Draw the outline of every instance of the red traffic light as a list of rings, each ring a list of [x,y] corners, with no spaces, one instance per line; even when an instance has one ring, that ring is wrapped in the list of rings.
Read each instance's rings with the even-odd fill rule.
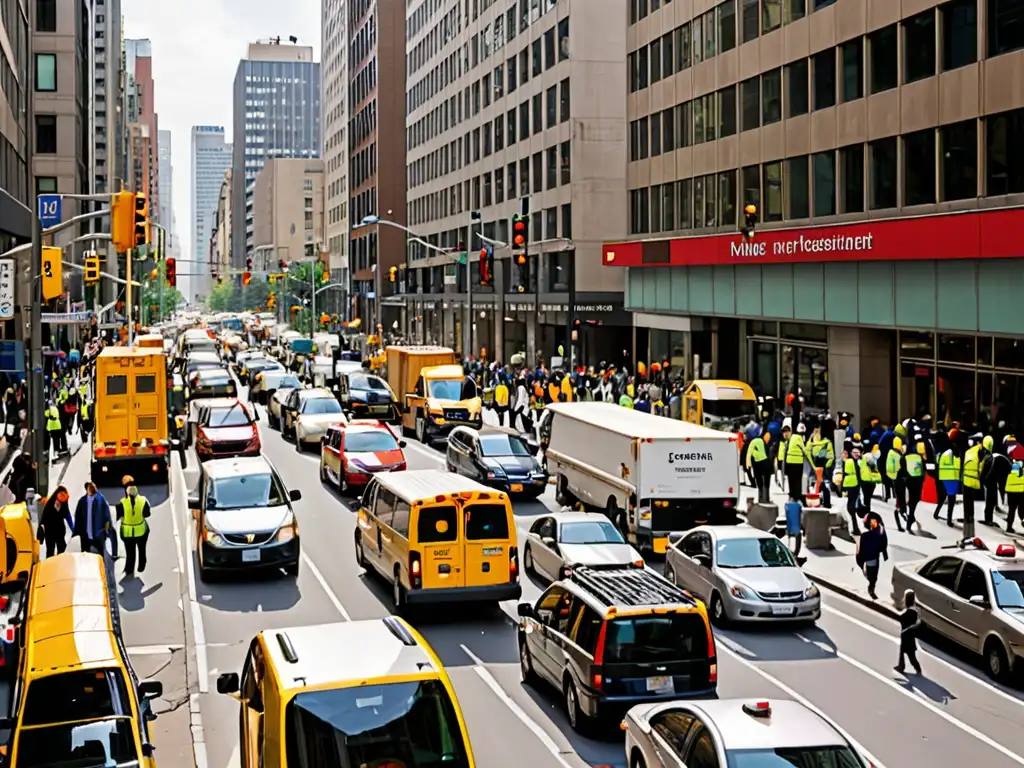
[[[524,246],[525,242],[525,236],[522,234],[516,234],[513,239],[513,243],[516,247],[520,247]]]
[[[168,284],[172,287],[176,287],[176,262],[175,258],[167,258],[165,264],[165,276]]]
[[[486,248],[482,248],[479,253],[480,259],[482,260],[486,260],[488,252]]]

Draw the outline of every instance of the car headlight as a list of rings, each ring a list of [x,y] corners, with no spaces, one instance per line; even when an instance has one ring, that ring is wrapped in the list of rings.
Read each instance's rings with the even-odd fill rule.
[[[281,527],[278,531],[276,538],[278,543],[285,543],[292,540],[297,537],[298,533],[296,524],[294,522]]]
[[[741,599],[752,599],[754,595],[753,591],[741,585],[736,584],[731,586],[729,590],[730,594],[735,597]]]
[[[216,547],[221,547],[226,546],[226,543],[220,534],[207,528],[203,533],[204,540],[211,546]]]
[[[806,599],[810,599],[819,597],[820,593],[818,588],[812,584],[805,590],[804,597]]]

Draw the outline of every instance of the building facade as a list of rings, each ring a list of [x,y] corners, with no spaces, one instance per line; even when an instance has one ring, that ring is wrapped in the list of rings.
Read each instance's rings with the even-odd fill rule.
[[[348,7],[346,0],[321,0],[322,53],[321,74],[322,79],[321,118],[323,145],[321,152],[325,173],[324,195],[325,218],[324,247],[328,254],[328,263],[333,281],[343,286],[349,286],[348,253],[349,228],[348,213],[348,140],[347,136],[348,110],[348,47],[347,43]],[[324,305],[332,313],[345,312],[348,306],[343,289],[324,293]]]
[[[233,234],[232,217],[232,171],[229,167],[224,175],[216,202],[214,212],[210,218],[211,225],[209,238],[200,258],[204,259],[203,270],[210,276],[204,281],[203,296],[209,295],[215,281],[230,275]]]
[[[604,270],[627,274],[627,307],[634,310],[636,359],[672,361],[689,375],[747,379],[761,394],[800,393],[809,408],[853,411],[857,418],[893,419],[928,413],[941,421],[986,424],[1002,420],[1024,427],[1024,319],[1007,309],[1018,295],[1022,261],[1016,233],[1024,220],[1024,157],[1015,139],[1024,127],[1024,35],[1024,5],[1014,0],[929,0],[903,5],[878,1],[729,0],[708,7],[634,1],[629,22],[629,240],[604,245]],[[748,202],[758,206],[760,221],[753,241],[739,236],[736,227]]]
[[[209,261],[213,219],[218,206],[226,176],[230,172],[232,161],[232,145],[225,140],[224,126],[198,125],[191,128],[190,215],[192,230],[192,253],[197,267]],[[193,296],[208,296],[211,288],[209,271],[194,277],[191,286]],[[201,269],[195,269],[197,273],[205,272]]]
[[[602,241],[626,234],[625,25],[608,23],[622,14],[622,2],[594,0],[583,3],[552,0],[497,1],[469,4],[451,0],[421,4],[410,13],[406,31],[409,75],[407,84],[408,216],[410,228],[433,244],[468,254],[468,265],[453,262],[452,257],[413,246],[407,276],[409,326],[414,336],[464,348],[466,316],[474,317],[473,354],[486,347],[491,358],[505,360],[517,352],[548,357],[569,346],[570,326],[580,319],[579,354],[591,356],[601,347],[621,348],[630,337],[629,317],[623,310],[621,275],[599,268]],[[508,247],[512,216],[528,210],[531,257],[529,273],[512,264]],[[477,260],[483,244],[496,240],[494,284],[482,289]],[[472,212],[479,212],[484,242],[472,232]],[[467,280],[474,281],[473,308],[467,307]]]
[[[318,158],[277,158],[268,160],[255,178],[252,197],[253,221],[254,270],[258,273],[278,272],[278,261],[292,262],[320,258],[324,227],[324,196],[325,174],[323,161]]]
[[[132,164],[144,163],[148,166],[146,173],[146,186],[132,190],[147,194],[150,219],[156,223],[160,223],[160,189],[158,147],[159,122],[155,107],[155,86],[153,75],[152,44],[148,39],[130,39],[125,41],[126,55],[126,66],[132,74],[131,105],[129,109],[129,123],[139,123],[147,129],[140,132],[129,131],[129,136],[139,134],[145,137],[144,155],[137,155],[132,158]],[[138,178],[137,167],[130,167],[128,175]]]
[[[234,81],[233,98],[233,214],[236,232],[233,241],[233,263],[236,268],[244,267],[246,257],[252,255],[253,233],[252,187],[257,174],[267,160],[275,158],[316,158],[321,152],[321,65],[313,60],[312,46],[282,45],[279,40],[271,43],[249,44],[246,58],[239,62]]]
[[[161,129],[158,133],[158,175],[160,180],[159,221],[164,228],[170,231],[173,193],[172,162],[172,136],[170,131]]]

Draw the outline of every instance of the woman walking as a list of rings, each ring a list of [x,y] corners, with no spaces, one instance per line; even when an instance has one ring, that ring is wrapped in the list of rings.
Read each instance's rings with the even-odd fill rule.
[[[65,552],[67,545],[66,538],[68,530],[73,528],[73,524],[69,504],[69,495],[67,489],[63,486],[59,486],[46,502],[41,514],[39,530],[40,538],[45,544],[45,554],[46,558]]]

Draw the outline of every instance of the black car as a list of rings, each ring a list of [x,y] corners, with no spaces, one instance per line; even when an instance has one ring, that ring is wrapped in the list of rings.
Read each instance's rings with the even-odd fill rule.
[[[370,418],[393,424],[401,423],[401,415],[397,408],[392,391],[388,385],[381,377],[361,371],[345,371],[339,375],[337,397],[344,411],[349,418]]]
[[[535,498],[543,494],[549,477],[536,456],[539,447],[531,437],[503,427],[486,426],[478,430],[467,427],[457,427],[449,434],[446,461],[447,470],[476,480],[484,484],[512,494],[521,494]]]

